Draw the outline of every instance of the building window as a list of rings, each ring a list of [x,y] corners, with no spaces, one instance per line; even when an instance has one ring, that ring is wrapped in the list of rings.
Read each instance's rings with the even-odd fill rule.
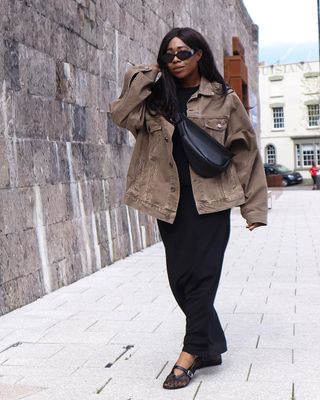
[[[284,111],[283,107],[274,107],[272,108],[273,114],[273,129],[283,129],[284,127]]]
[[[301,146],[300,144],[296,144],[295,146],[296,154],[296,165],[297,167],[301,167]]]
[[[299,168],[306,168],[311,166],[313,161],[317,163],[319,166],[320,162],[320,143],[296,143],[295,145],[296,163],[296,167]]]
[[[311,105],[308,105],[308,126],[311,127],[319,127],[320,125],[320,108],[319,104],[315,104]]]
[[[269,164],[275,164],[276,162],[276,149],[274,145],[271,144],[266,146],[266,162]]]
[[[305,166],[311,166],[313,161],[314,161],[314,146],[311,144],[304,144],[306,145],[302,145],[302,165]]]

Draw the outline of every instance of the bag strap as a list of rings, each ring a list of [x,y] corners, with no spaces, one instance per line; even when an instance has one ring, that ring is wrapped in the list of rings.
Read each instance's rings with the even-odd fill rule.
[[[174,121],[176,125],[177,124],[179,123],[183,120],[184,116],[180,111],[177,111],[175,115]]]

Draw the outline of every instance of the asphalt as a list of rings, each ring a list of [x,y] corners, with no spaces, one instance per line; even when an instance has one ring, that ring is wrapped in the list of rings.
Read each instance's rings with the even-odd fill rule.
[[[226,253],[221,281],[215,304],[227,337],[228,351],[224,353],[222,365],[199,370],[186,388],[170,391],[162,388],[162,383],[180,352],[185,328],[184,316],[176,304],[168,285],[163,244],[159,243],[118,262],[17,310],[0,317],[0,400],[87,400],[97,399],[120,400],[230,400],[320,400],[320,191],[304,190],[273,190],[268,226],[248,232],[237,208],[232,211],[232,232]]]

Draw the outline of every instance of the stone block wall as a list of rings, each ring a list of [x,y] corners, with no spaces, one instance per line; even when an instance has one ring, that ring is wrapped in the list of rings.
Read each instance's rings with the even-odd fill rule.
[[[173,26],[193,26],[205,35],[213,49],[219,68],[223,72],[223,55],[231,53],[231,36],[238,35],[246,48],[251,88],[257,96],[257,37],[256,29],[240,0],[179,0],[175,2],[148,0],[1,0],[0,25],[0,315],[14,309],[111,264],[115,261],[160,240],[154,219],[127,207],[122,202],[125,186],[125,179],[134,140],[130,133],[114,125],[108,114],[108,104],[120,94],[124,72],[130,64],[155,62],[156,56],[161,39]]]

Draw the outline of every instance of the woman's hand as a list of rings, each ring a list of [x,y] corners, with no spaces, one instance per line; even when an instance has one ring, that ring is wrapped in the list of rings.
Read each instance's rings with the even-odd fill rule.
[[[256,223],[249,224],[245,227],[251,231],[260,226],[264,226],[264,224],[262,223],[258,223],[260,222]]]

